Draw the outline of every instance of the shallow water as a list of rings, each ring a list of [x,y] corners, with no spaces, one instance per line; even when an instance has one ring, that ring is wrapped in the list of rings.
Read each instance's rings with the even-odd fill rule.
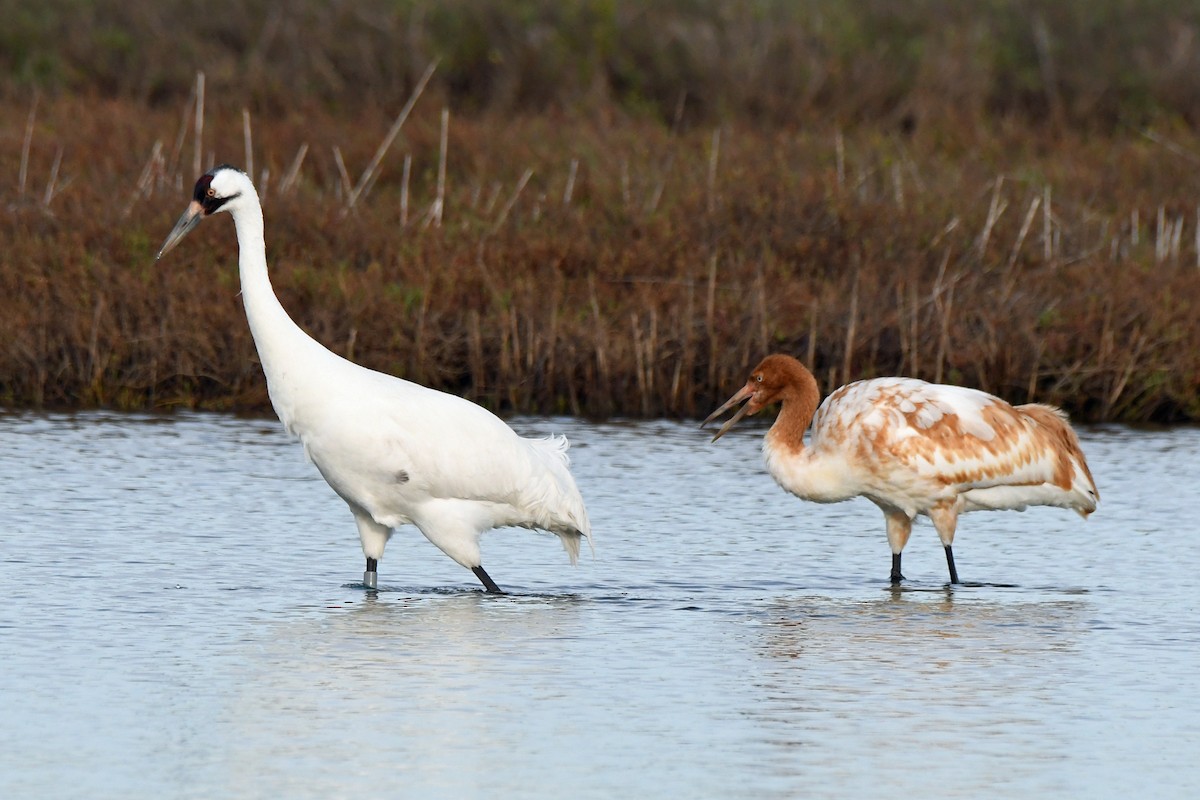
[[[555,538],[520,529],[485,534],[483,563],[509,596],[485,596],[474,579],[409,528],[391,539],[376,595],[360,589],[362,558],[352,518],[275,421],[192,414],[164,417],[93,413],[74,415],[0,414],[0,721],[0,797],[601,797],[1194,797],[1200,789],[1200,627],[1195,493],[1200,431],[1099,428],[1081,432],[1103,501],[1089,521],[1058,509],[970,514],[961,520],[955,551],[964,586],[947,588],[943,555],[931,526],[922,521],[905,552],[906,586],[892,589],[882,515],[866,500],[828,506],[802,503],[777,489],[760,466],[760,428],[735,431],[714,446],[692,423],[591,424],[567,419],[517,419],[513,426],[526,435],[566,432],[596,533],[596,549],[572,569]]]

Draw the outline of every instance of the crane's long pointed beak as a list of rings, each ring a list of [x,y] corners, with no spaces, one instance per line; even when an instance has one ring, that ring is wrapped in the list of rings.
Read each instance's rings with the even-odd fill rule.
[[[752,398],[755,391],[754,383],[748,383],[707,417],[701,424],[701,428],[718,418],[730,408],[743,401],[749,401],[738,410],[736,414],[723,425],[714,436],[712,440],[714,442],[720,438],[746,415],[758,410],[754,405]]]
[[[155,260],[160,259],[180,242],[191,230],[197,226],[204,216],[203,206],[194,199],[179,219],[159,250]]]

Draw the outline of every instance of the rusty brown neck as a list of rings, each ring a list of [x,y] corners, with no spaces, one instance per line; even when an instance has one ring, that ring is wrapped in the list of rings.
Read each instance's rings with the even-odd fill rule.
[[[804,449],[804,434],[810,425],[819,403],[820,395],[815,378],[809,370],[801,365],[796,365],[800,368],[794,374],[789,376],[789,381],[779,393],[778,398],[782,404],[780,412],[767,436],[773,444],[798,452]]]

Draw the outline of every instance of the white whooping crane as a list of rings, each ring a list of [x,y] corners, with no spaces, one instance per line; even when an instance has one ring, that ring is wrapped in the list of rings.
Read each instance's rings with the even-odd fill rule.
[[[740,402],[748,401],[714,436],[714,442],[742,418],[778,401],[781,411],[764,439],[763,452],[768,471],[782,488],[805,500],[827,503],[863,496],[877,504],[884,513],[892,555],[891,582],[901,582],[901,553],[909,538],[915,515],[929,515],[945,549],[951,583],[959,583],[952,548],[959,513],[978,510],[1021,510],[1036,505],[1071,508],[1085,518],[1096,508],[1099,496],[1078,441],[1063,411],[1041,404],[1015,406],[981,391],[896,376],[853,382],[832,392],[818,408],[820,396],[815,378],[805,366],[789,355],[770,355],[754,368],[746,384],[702,423],[703,427]],[[806,448],[803,435],[812,422],[812,435]]]
[[[394,529],[409,522],[452,559],[474,572],[489,593],[501,591],[481,565],[480,533],[495,527],[516,526],[546,530],[559,536],[572,563],[576,562],[582,538],[590,539],[590,527],[584,503],[568,467],[566,438],[525,439],[487,410],[467,400],[359,366],[322,346],[292,321],[273,292],[267,272],[262,204],[248,175],[225,164],[206,173],[196,182],[193,199],[159,250],[160,259],[205,217],[227,210],[233,218],[239,245],[240,283],[247,318],[265,375],[272,405],[288,431],[300,439],[307,455],[333,490],[349,505],[357,526],[367,565],[363,580],[368,589],[377,586],[377,564]]]

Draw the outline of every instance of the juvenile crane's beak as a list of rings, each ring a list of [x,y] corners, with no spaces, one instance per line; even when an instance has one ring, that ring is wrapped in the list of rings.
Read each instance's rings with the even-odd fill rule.
[[[192,229],[196,227],[204,216],[203,206],[197,201],[193,200],[179,219],[159,250],[155,260],[160,259],[180,242]]]
[[[760,407],[754,402],[753,398],[756,388],[755,384],[752,380],[707,417],[700,426],[702,428],[719,417],[732,407],[743,401],[749,401],[738,410],[736,414],[723,425],[714,436],[712,440],[714,442],[722,436],[746,415],[755,413]]]

